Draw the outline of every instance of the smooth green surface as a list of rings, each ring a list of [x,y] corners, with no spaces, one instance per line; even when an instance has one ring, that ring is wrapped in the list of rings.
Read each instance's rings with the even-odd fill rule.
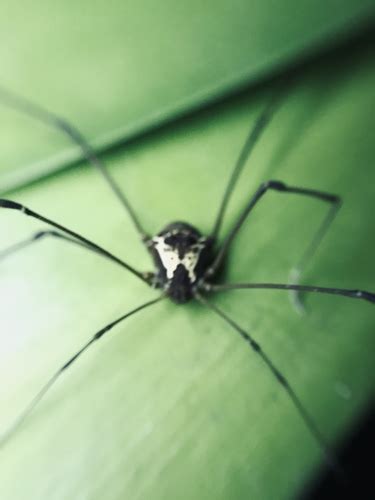
[[[68,1],[53,3],[42,0],[18,2],[3,1],[0,19],[0,83],[68,118],[85,133],[97,147],[106,147],[115,142],[132,136],[267,75],[343,38],[374,13],[374,0],[286,0],[279,2],[272,0],[221,0],[178,2],[168,0],[158,1]],[[0,139],[0,192],[18,186],[63,166],[78,155],[78,151],[68,145],[64,137],[0,107],[2,128]]]
[[[61,500],[69,498],[91,500],[191,500],[293,499],[321,461],[320,452],[284,393],[260,361],[234,332],[208,311],[193,303],[181,307],[165,302],[123,324],[101,341],[64,376],[8,445],[0,451],[0,497],[4,500]],[[240,182],[225,223],[226,231],[242,206],[261,181],[269,178],[341,194],[346,201],[331,231],[302,281],[306,283],[374,290],[374,191],[375,179],[374,108],[375,66],[372,48],[363,48],[360,54],[346,54],[345,61],[317,66],[295,84],[255,151]],[[0,429],[4,429],[42,383],[101,326],[156,294],[132,276],[98,257],[60,242],[46,241],[1,263],[0,298],[1,346]],[[251,332],[294,386],[331,444],[348,432],[374,393],[375,307],[368,303],[336,297],[306,296],[307,315],[301,317],[292,310],[286,293],[243,291],[224,294],[214,300]],[[114,175],[127,193],[148,231],[154,232],[173,219],[185,219],[207,232],[210,228],[228,175],[249,128],[269,94],[265,92],[237,99],[145,139],[107,159]],[[126,215],[91,166],[82,166],[13,194],[14,198],[97,241],[141,269],[148,269],[150,264]],[[235,244],[228,263],[228,280],[284,281],[325,211],[320,203],[271,193],[252,215]],[[1,249],[42,227],[27,218],[4,210],[0,212]]]

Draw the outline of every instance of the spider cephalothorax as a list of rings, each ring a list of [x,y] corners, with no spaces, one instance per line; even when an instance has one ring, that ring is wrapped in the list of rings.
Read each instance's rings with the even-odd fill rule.
[[[194,291],[194,287],[203,276],[211,259],[212,251],[212,239],[203,237],[197,229],[187,223],[181,222],[175,222],[170,224],[150,240],[149,247],[158,271],[156,276],[155,285],[158,288],[163,288],[169,297],[175,302],[180,304],[188,301],[193,297]]]

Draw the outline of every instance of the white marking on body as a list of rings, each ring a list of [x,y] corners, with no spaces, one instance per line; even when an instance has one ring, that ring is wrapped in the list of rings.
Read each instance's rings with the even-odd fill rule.
[[[188,273],[189,278],[192,283],[196,280],[195,268],[199,259],[201,249],[206,245],[199,243],[192,245],[191,249],[197,249],[197,252],[191,251],[186,252],[182,259],[178,256],[178,251],[173,249],[174,248],[165,243],[165,236],[157,236],[152,238],[163,265],[166,270],[167,278],[172,279],[175,271],[180,263],[183,265]]]

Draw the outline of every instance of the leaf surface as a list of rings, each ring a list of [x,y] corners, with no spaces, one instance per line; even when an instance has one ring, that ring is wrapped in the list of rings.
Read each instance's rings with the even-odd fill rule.
[[[104,149],[137,135],[261,79],[336,43],[358,28],[374,14],[374,0],[285,0],[279,3],[272,0],[212,0],[204,2],[193,0],[183,5],[171,0],[155,2],[145,0],[78,2],[71,0],[52,4],[44,0],[28,0],[21,3],[3,1],[0,23],[1,41],[0,48],[1,84],[65,117],[82,130],[97,148]],[[8,110],[1,108],[1,122],[6,124],[0,138],[0,193],[22,185],[64,167],[79,156],[80,152],[69,144],[62,135]]]
[[[5,500],[82,498],[90,500],[235,499],[293,499],[322,461],[321,453],[285,394],[257,356],[221,320],[195,303],[178,307],[166,301],[128,320],[99,342],[66,373],[0,453],[0,496]],[[375,274],[373,251],[375,241],[373,216],[375,175],[374,112],[375,65],[371,46],[335,62],[330,61],[311,68],[294,85],[248,162],[232,201],[224,227],[225,234],[241,208],[262,181],[270,178],[343,195],[345,204],[319,252],[303,278],[303,283],[374,290]],[[46,240],[1,262],[0,273],[1,362],[0,428],[4,430],[42,384],[102,326],[156,294],[137,279],[101,258],[62,242]],[[214,297],[215,303],[248,329],[291,383],[332,445],[347,433],[374,394],[375,307],[368,303],[336,297],[305,295],[307,315],[297,315],[284,292],[239,291]],[[185,219],[207,233],[211,226],[230,171],[252,123],[274,89],[270,88],[256,94],[250,92],[148,136],[104,158],[149,232],[154,233],[171,220]],[[126,215],[92,167],[82,165],[13,193],[13,198],[87,236],[143,270],[151,269],[149,259]],[[325,212],[319,202],[272,193],[256,209],[233,246],[227,266],[227,281],[284,281]],[[17,213],[0,211],[1,249],[42,227]]]

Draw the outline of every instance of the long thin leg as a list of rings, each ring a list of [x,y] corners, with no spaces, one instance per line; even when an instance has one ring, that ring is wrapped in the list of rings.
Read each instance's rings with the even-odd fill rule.
[[[288,284],[254,283],[219,284],[215,285],[207,284],[202,283],[201,286],[204,291],[211,292],[220,292],[238,289],[256,289],[291,290],[307,292],[311,292],[327,294],[338,295],[354,299],[364,300],[375,304],[375,293],[367,291],[361,290],[345,289],[325,287],[316,286],[298,285]]]
[[[0,199],[0,208],[13,209],[21,212],[36,219],[44,222],[54,227],[80,241],[84,244],[96,251],[103,256],[115,262],[132,273],[146,283],[150,285],[151,279],[148,273],[142,273],[136,270],[131,266],[98,245],[75,232],[70,230],[63,226],[37,213],[18,203],[8,200]]]
[[[323,239],[333,222],[342,203],[338,196],[332,195],[332,199],[324,200],[331,204],[327,213],[321,224],[316,232],[313,236],[313,238],[305,250],[305,251],[295,266],[291,270],[289,274],[289,284],[299,285],[300,281],[300,278],[306,268],[318,249]],[[300,296],[300,292],[296,290],[291,290],[291,297],[292,303],[299,313],[304,313],[304,307]]]
[[[165,296],[159,296],[158,298],[147,302],[129,312],[107,325],[96,333],[89,341],[66,362],[48,381],[20,414],[11,426],[0,438],[0,448],[4,446],[4,445],[25,420],[27,417],[33,410],[47,392],[54,384],[63,372],[69,368],[78,358],[85,351],[95,342],[100,339],[103,335],[109,331],[115,326],[127,318],[140,311],[162,300]]]
[[[94,252],[100,254],[96,249],[83,243],[82,242],[64,235],[56,231],[52,230],[46,230],[42,231],[39,231],[33,234],[29,237],[20,241],[1,251],[0,252],[0,261],[9,256],[21,250],[26,248],[39,241],[41,241],[47,237],[54,237],[71,243],[76,244],[84,248]]]
[[[255,353],[258,354],[279,384],[283,387],[294,406],[310,432],[315,439],[321,450],[327,463],[342,481],[344,478],[343,472],[335,457],[331,451],[324,437],[316,425],[313,419],[289,383],[277,368],[258,343],[252,338],[250,334],[243,329],[225,313],[215,305],[198,293],[195,297],[203,304],[224,320],[228,324],[245,340]]]
[[[0,99],[6,105],[62,132],[80,148],[85,159],[93,165],[101,174],[107,182],[110,188],[125,208],[129,215],[140,236],[143,241],[147,241],[149,237],[143,229],[136,215],[134,210],[125,196],[109,173],[88,142],[78,129],[72,126],[69,122],[38,105],[0,86]]]
[[[206,272],[205,279],[206,279],[215,274],[222,263],[225,256],[231,244],[251,211],[257,203],[269,190],[273,190],[284,193],[292,193],[311,197],[333,204],[339,203],[339,198],[335,195],[315,190],[296,187],[292,186],[288,186],[281,182],[272,180],[262,184],[254,194],[225,239],[213,263]],[[304,262],[312,256],[323,236],[328,223],[330,219],[326,219],[324,226],[321,226],[320,237],[317,241],[316,237],[308,248]],[[334,217],[330,215],[330,218]]]
[[[275,112],[279,103],[280,99],[284,92],[284,86],[282,86],[272,97],[257,119],[254,125],[252,124],[248,135],[238,158],[235,164],[224,193],[214,225],[213,229],[210,236],[214,241],[217,239],[230,198],[240,175],[250,155],[259,138]]]

